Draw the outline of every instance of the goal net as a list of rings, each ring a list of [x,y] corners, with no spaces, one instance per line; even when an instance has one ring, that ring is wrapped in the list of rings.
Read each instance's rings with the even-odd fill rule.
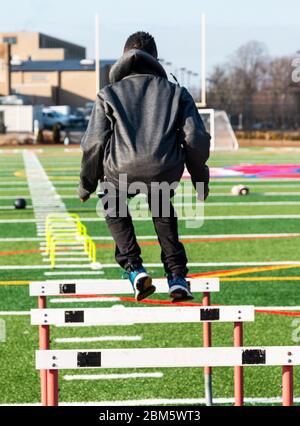
[[[234,132],[228,116],[226,112],[217,110],[209,109],[198,109],[199,112],[207,130],[211,136],[211,150],[221,150],[225,151],[231,150],[235,150],[239,148],[238,142]]]

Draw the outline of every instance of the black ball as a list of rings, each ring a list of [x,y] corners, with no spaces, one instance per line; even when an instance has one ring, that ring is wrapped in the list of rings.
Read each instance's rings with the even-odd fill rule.
[[[17,209],[25,209],[26,207],[26,200],[24,199],[16,199],[14,205],[16,210]]]

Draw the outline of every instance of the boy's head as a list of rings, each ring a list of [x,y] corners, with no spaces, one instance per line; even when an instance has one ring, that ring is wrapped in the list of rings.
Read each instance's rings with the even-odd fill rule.
[[[124,47],[124,53],[125,53],[130,50],[134,49],[138,49],[146,52],[151,55],[155,58],[157,59],[158,57],[157,47],[153,36],[146,32],[140,31],[131,35],[127,40]]]

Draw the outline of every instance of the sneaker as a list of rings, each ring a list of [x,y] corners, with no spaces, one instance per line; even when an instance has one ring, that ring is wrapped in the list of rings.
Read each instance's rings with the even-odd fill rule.
[[[135,296],[137,301],[141,301],[155,292],[156,288],[152,283],[152,279],[143,266],[135,267],[137,266],[130,266],[127,270],[127,274],[130,281],[133,287],[135,292]]]
[[[194,297],[191,292],[189,283],[185,278],[184,276],[175,274],[174,273],[168,275],[169,294],[172,299],[173,303],[189,301],[194,299]]]

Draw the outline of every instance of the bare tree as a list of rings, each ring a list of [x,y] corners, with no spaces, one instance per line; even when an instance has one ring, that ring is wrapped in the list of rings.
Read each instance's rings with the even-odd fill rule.
[[[268,69],[268,79],[263,90],[269,93],[270,99],[270,108],[272,119],[278,128],[281,128],[285,126],[292,127],[295,125],[295,120],[297,113],[296,99],[290,87],[291,73],[291,57],[279,57],[281,58],[276,58],[270,61]]]
[[[237,107],[243,115],[244,119],[244,126],[250,129],[255,119],[255,114],[253,102],[255,94],[261,89],[267,72],[269,59],[266,46],[262,43],[255,41],[250,41],[238,49],[231,59],[229,66],[231,73],[231,85],[235,92],[235,103]]]

